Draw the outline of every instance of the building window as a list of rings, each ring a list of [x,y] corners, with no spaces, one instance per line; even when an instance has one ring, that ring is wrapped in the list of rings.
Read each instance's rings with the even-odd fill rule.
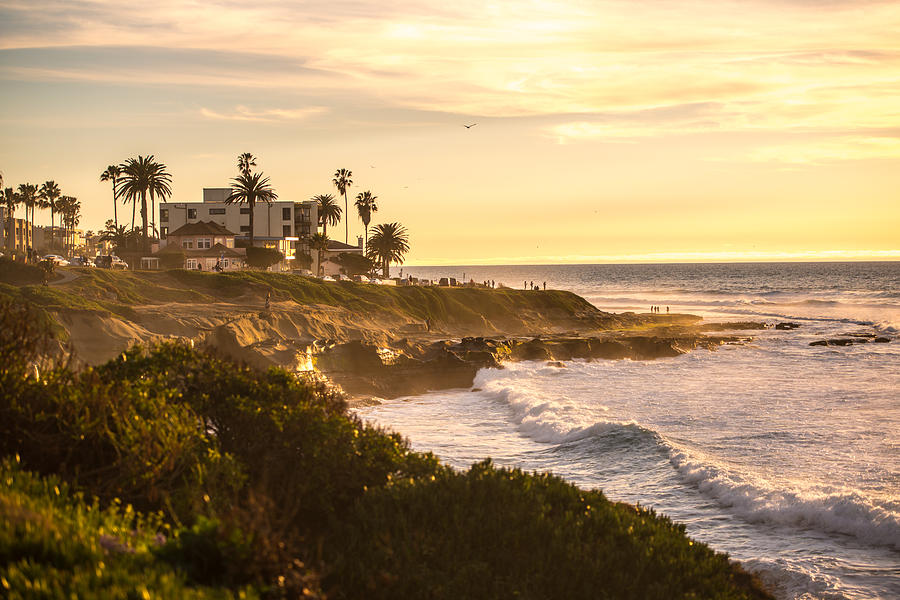
[[[240,227],[240,231],[243,233],[249,233],[250,231],[250,226],[248,225],[241,225]]]
[[[291,226],[289,225],[283,225],[283,237],[290,237],[291,235]]]
[[[289,207],[284,207],[282,208],[283,220],[287,221],[291,220],[291,208]]]
[[[209,215],[222,215],[226,214],[226,209],[224,208],[210,208],[209,211]]]
[[[211,242],[210,238],[199,238],[197,241],[197,248],[200,249],[209,249],[211,246]]]
[[[191,258],[186,260],[186,268],[190,270],[193,270],[197,268],[198,260],[196,259]]]
[[[182,247],[186,249],[193,249],[194,245],[194,243],[193,239],[187,239],[182,241]]]
[[[162,226],[160,230],[161,238],[161,239],[165,239],[167,238],[168,228],[167,226]]]
[[[240,208],[240,214],[243,215],[249,215],[250,213],[250,209],[248,208]]]
[[[234,248],[234,239],[232,238],[227,238],[226,241],[225,246],[228,248]]]
[[[196,219],[197,217],[197,209],[193,208],[188,208],[187,211],[187,218],[190,219]]]
[[[160,221],[163,222],[168,222],[169,218],[169,213],[168,209],[165,209],[161,208],[160,211]]]

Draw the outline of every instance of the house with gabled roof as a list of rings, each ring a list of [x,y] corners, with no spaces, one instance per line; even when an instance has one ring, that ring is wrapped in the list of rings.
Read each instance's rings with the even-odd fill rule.
[[[167,234],[165,246],[153,255],[162,262],[167,256],[184,255],[184,269],[214,270],[218,266],[220,270],[238,270],[245,267],[246,248],[235,248],[235,234],[223,226],[212,221],[200,221],[185,224]]]

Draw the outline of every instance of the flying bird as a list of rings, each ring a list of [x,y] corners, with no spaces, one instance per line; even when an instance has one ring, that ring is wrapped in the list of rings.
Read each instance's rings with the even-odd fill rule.
[[[464,124],[463,126],[468,129],[469,129],[478,124],[476,123],[472,123],[474,124],[466,125]]]

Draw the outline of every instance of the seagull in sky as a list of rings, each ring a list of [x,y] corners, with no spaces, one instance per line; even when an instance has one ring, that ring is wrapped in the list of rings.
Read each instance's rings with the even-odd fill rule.
[[[474,124],[466,125],[464,124],[463,126],[467,129],[469,129],[478,124],[476,123],[472,123]]]

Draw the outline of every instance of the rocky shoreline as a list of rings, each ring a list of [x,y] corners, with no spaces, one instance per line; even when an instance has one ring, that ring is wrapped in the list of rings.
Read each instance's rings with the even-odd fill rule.
[[[563,361],[576,359],[595,360],[648,360],[676,356],[700,348],[712,350],[724,344],[746,343],[750,338],[743,336],[708,336],[698,332],[679,333],[654,332],[646,334],[612,333],[601,335],[554,335],[510,338],[496,337],[469,337],[431,341],[412,340],[408,338],[394,340],[385,346],[359,341],[331,344],[319,349],[315,358],[316,369],[351,396],[351,404],[372,403],[374,398],[388,399],[424,393],[431,390],[471,387],[479,368],[501,368],[505,361],[545,361],[555,366],[564,367]],[[746,329],[743,324],[733,328]]]

